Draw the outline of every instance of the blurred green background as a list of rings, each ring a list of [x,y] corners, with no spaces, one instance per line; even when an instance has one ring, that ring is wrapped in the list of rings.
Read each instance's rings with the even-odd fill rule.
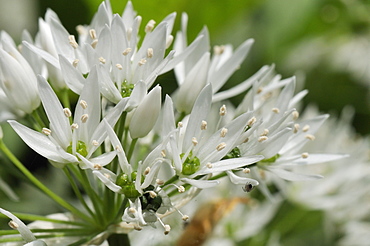
[[[152,19],[159,22],[168,14],[175,11],[178,13],[174,34],[180,25],[181,12],[187,12],[189,17],[188,34],[189,41],[193,40],[205,24],[209,28],[212,45],[231,43],[235,48],[249,37],[255,39],[255,43],[245,62],[228,83],[228,87],[245,79],[265,64],[276,64],[276,71],[285,78],[295,75],[302,86],[297,89],[308,88],[309,93],[304,102],[306,106],[313,103],[317,105],[321,111],[337,115],[345,105],[352,105],[356,111],[353,125],[359,134],[368,135],[370,130],[370,0],[236,0],[230,1],[218,0],[132,0],[135,9],[143,18],[142,26]],[[76,34],[75,26],[79,24],[88,24],[101,2],[100,0],[18,0],[10,1],[0,0],[0,10],[5,12],[0,14],[0,29],[8,31],[19,43],[22,29],[27,28],[34,35],[37,31],[37,18],[44,15],[47,8],[54,9],[69,32]],[[278,230],[284,245],[332,245],[331,240],[323,242],[323,229],[325,222],[321,212],[312,211],[290,204],[285,204],[266,230],[255,237],[244,242],[240,245],[265,245],[266,234]],[[127,0],[110,0],[114,11],[121,14]],[[241,98],[235,97],[233,101],[236,105]],[[294,227],[302,221],[307,221],[299,227]]]

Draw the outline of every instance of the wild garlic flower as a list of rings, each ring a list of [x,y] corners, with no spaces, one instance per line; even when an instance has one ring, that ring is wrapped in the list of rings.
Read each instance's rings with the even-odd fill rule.
[[[73,121],[71,118],[72,114],[69,108],[63,108],[56,95],[50,86],[43,77],[38,76],[38,82],[41,100],[47,115],[50,122],[50,128],[43,128],[41,133],[31,129],[15,121],[8,121],[23,141],[39,154],[45,157],[57,166],[63,166],[67,163],[76,163],[80,162],[77,153],[89,159],[93,158],[95,162],[102,164],[109,163],[116,154],[113,152],[107,153],[94,158],[92,156],[95,151],[101,144],[104,140],[106,135],[104,126],[100,119],[100,96],[97,84],[96,72],[90,74],[86,84],[79,98],[75,111]],[[110,124],[114,125],[121,114],[126,102],[122,101],[105,117]]]

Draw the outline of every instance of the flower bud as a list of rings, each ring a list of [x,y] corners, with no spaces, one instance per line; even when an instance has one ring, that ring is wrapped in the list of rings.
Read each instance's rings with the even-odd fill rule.
[[[133,114],[129,127],[130,134],[133,139],[141,138],[147,135],[151,130],[154,126],[158,118],[161,107],[161,86],[157,86],[149,92],[137,108]]]

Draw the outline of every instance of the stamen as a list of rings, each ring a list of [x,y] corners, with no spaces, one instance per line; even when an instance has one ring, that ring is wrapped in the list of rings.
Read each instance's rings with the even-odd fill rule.
[[[123,68],[121,64],[116,64],[116,67],[120,70],[124,69]]]
[[[146,64],[147,60],[143,58],[144,59],[141,59],[138,63],[139,66],[141,66],[145,64]]]
[[[297,111],[293,111],[292,113],[293,119],[294,121],[298,119],[299,115],[299,112]]]
[[[166,39],[166,49],[170,47],[174,39],[175,38],[171,35],[168,35]]]
[[[184,186],[178,186],[178,192],[180,193],[184,193],[185,191],[185,190]]]
[[[136,224],[135,223],[134,228],[135,230],[140,231],[142,230],[142,227]]]
[[[128,210],[130,213],[135,214],[136,213],[136,209],[134,207],[130,207]]]
[[[222,128],[220,133],[220,137],[223,137],[221,138],[225,137],[228,131],[228,129],[226,128]]]
[[[72,116],[71,110],[68,108],[64,108],[63,111],[65,116],[68,118]]]
[[[90,29],[89,32],[89,34],[92,40],[96,39],[97,38],[95,29]]]
[[[99,61],[103,64],[107,63],[106,62],[106,61],[103,57],[99,57]]]
[[[307,132],[310,128],[310,126],[309,125],[305,125],[302,129],[303,132]]]
[[[166,224],[165,226],[164,224],[164,230],[165,228],[164,234],[166,235],[170,232],[171,228],[170,225]]]
[[[98,39],[94,39],[91,43],[90,45],[91,45],[93,49],[96,49],[96,47],[98,43]]]
[[[266,136],[262,136],[258,138],[258,141],[261,142],[265,141],[269,138]]]
[[[75,49],[79,48],[78,47],[78,44],[75,39],[75,36],[73,35],[69,35],[68,39],[69,37],[69,44]]]
[[[272,112],[276,113],[277,114],[281,113],[279,112],[281,111],[277,108],[272,108]]]
[[[309,154],[306,152],[305,152],[301,154],[301,157],[305,159],[308,158]]]
[[[213,167],[212,163],[208,162],[206,165],[207,168],[212,168]]]
[[[201,125],[201,130],[206,130],[207,128],[207,121],[202,120]]]
[[[9,227],[13,229],[15,229],[19,228],[19,225],[17,223],[12,220],[11,219],[8,223]]]
[[[73,67],[75,67],[76,68],[79,62],[79,59],[75,59],[75,61],[74,59],[72,63]]]
[[[249,168],[245,168],[241,171],[246,174],[250,173],[250,169]]]
[[[260,87],[258,88],[256,93],[259,94],[263,91],[263,87]]]
[[[107,173],[104,173],[104,176],[109,179],[111,178],[111,175]]]
[[[152,31],[153,30],[156,23],[154,20],[150,20],[145,27],[145,32],[147,33]]]
[[[79,36],[83,36],[87,33],[86,28],[82,25],[77,25],[76,28],[76,30],[79,35]]]
[[[227,106],[223,105],[220,107],[220,111],[219,112],[220,116],[222,116],[226,115],[227,112],[226,107]]]
[[[47,128],[42,128],[42,133],[46,135],[47,136],[49,136],[51,134],[51,130]]]
[[[178,122],[178,125],[177,123],[178,128],[182,128],[183,127],[183,123],[182,122]]]
[[[198,143],[197,139],[195,138],[197,137],[193,137],[192,140],[193,145],[196,146]]]
[[[226,146],[226,143],[223,142],[221,143],[220,144],[216,146],[216,150],[219,151],[223,150]]]
[[[152,58],[153,56],[153,48],[149,48],[148,47],[147,52],[146,56],[147,54],[147,58]]]
[[[253,127],[251,126],[257,121],[256,117],[253,116],[248,122],[247,124],[249,127]]]
[[[97,146],[99,146],[99,142],[96,140],[92,140],[92,145],[96,147]]]
[[[187,215],[183,215],[182,218],[183,221],[185,221],[189,220],[189,216]]]
[[[300,127],[300,125],[298,124],[294,124],[293,133],[297,133]]]
[[[144,176],[148,175],[151,169],[149,168],[151,167],[147,167],[144,172],[144,174],[143,172]]]
[[[115,147],[115,148],[117,152],[121,152],[122,150],[120,146],[118,145],[116,146]]]
[[[78,129],[78,127],[79,127],[77,123],[73,123],[71,126],[72,131],[73,130]]]
[[[86,123],[87,120],[89,116],[87,115],[89,114],[83,114],[81,117],[81,121],[82,123]]]
[[[217,46],[219,45],[215,45],[213,49],[215,55],[219,55],[223,54],[224,50],[225,50],[225,46],[223,45]]]
[[[101,168],[103,167],[99,164],[94,164],[94,169],[99,170],[103,169]]]
[[[269,132],[269,130],[268,129],[264,129],[264,130],[261,134],[261,136],[267,136]]]
[[[160,179],[156,179],[156,184],[159,185],[163,185],[165,183],[164,180]]]
[[[163,158],[166,157],[166,151],[165,150],[161,150],[161,154]]]
[[[311,134],[308,134],[304,137],[312,141],[315,140],[315,136]]]
[[[246,138],[243,142],[243,143],[247,143],[249,140],[249,138]]]
[[[79,103],[82,108],[85,109],[89,106],[88,105],[86,101],[84,100],[80,100],[80,103]]]
[[[157,196],[157,194],[153,191],[150,191],[146,192],[150,194],[148,195],[152,198],[158,197]]]
[[[131,48],[126,48],[123,52],[122,54],[125,56],[129,54],[132,50]]]

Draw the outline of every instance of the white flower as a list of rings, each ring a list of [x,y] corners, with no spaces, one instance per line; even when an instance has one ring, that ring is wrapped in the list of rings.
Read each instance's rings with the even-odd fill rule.
[[[31,113],[40,105],[40,101],[37,88],[37,81],[36,76],[28,63],[9,40],[2,40],[2,46],[0,49],[0,86],[10,102],[13,108],[24,111],[26,113]]]
[[[207,116],[210,110],[212,95],[212,90],[211,85],[207,85],[202,91],[194,105],[193,109],[190,115],[185,129],[181,129],[175,134],[171,134],[170,145],[168,151],[176,172],[182,182],[187,183],[199,188],[206,188],[214,186],[218,184],[219,180],[206,180],[195,178],[200,175],[205,176],[209,174],[222,172],[232,170],[255,163],[263,159],[265,157],[258,155],[247,156],[242,158],[223,159],[239,142],[239,138],[245,129],[247,122],[250,117],[250,113],[243,114],[222,128],[216,130],[216,132],[206,135]],[[224,128],[228,130],[226,135],[222,133]],[[172,128],[174,128],[174,122],[172,122]]]
[[[64,109],[50,86],[42,76],[38,77],[40,96],[43,105],[50,122],[50,129],[44,128],[43,134],[30,129],[15,121],[8,121],[13,128],[23,140],[28,145],[39,154],[45,157],[57,165],[63,166],[63,163],[75,163],[79,162],[76,152],[89,159],[93,157],[91,156],[104,140],[106,135],[104,123],[100,121],[100,96],[97,84],[96,73],[91,73],[80,96],[75,111],[74,118],[74,122],[71,126],[68,113],[69,109]],[[110,124],[114,125],[121,114],[126,102],[124,99],[105,118]],[[112,152],[93,158],[94,162],[102,164],[110,162],[116,153]]]

